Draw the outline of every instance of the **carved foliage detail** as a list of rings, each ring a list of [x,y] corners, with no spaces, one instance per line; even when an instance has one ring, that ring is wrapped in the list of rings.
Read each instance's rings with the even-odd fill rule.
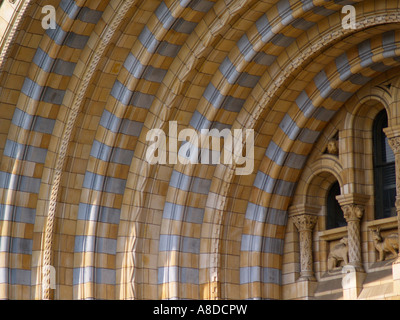
[[[312,231],[317,221],[318,217],[314,215],[304,214],[300,215],[294,216],[292,218],[294,223],[296,227],[299,231],[304,231],[309,230],[307,231]]]

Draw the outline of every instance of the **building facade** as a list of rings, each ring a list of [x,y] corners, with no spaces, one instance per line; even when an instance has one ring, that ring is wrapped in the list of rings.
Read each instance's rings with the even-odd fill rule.
[[[0,299],[398,299],[400,295],[399,224],[400,192],[400,0],[74,0],[2,0],[0,8]],[[233,141],[242,155],[233,159],[250,161],[252,170],[243,172],[244,161],[179,162],[171,156],[171,147],[164,160],[160,155],[177,138],[172,131],[194,130],[202,142],[208,139],[203,130],[253,132],[254,141],[245,139],[246,134]],[[202,145],[201,153],[192,155],[194,140],[181,141],[176,148],[179,159],[215,155],[220,160],[227,154],[226,139],[217,139],[221,144]],[[152,164],[148,159],[155,142],[160,147],[152,156],[160,161]],[[153,133],[166,133],[153,140],[148,137]]]

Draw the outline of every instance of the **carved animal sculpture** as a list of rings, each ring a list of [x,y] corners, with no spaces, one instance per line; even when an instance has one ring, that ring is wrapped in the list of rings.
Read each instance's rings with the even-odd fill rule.
[[[386,259],[385,258],[386,253],[390,252],[391,253],[395,256],[397,256],[399,248],[399,240],[398,235],[397,233],[391,234],[384,238],[381,236],[380,232],[380,228],[378,228],[374,230],[371,230],[374,243],[376,249],[379,253],[379,257],[378,261],[382,261]]]
[[[335,245],[334,247],[330,252],[328,256],[328,270],[331,271],[337,267],[339,262],[343,261],[346,266],[348,263],[348,239],[349,238],[345,237],[341,239],[339,244]]]

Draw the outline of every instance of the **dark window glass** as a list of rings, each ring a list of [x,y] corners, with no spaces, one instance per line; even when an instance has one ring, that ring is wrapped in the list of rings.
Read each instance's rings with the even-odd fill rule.
[[[328,192],[327,199],[327,212],[326,229],[331,229],[346,226],[347,223],[344,217],[343,212],[340,205],[336,198],[336,196],[340,195],[340,186],[338,182],[335,182],[331,187]]]
[[[375,193],[375,219],[381,219],[397,215],[396,214],[395,204],[396,192],[395,160],[395,158],[391,148],[388,143],[388,139],[383,131],[383,129],[388,127],[388,120],[386,111],[382,110],[377,116],[374,121],[373,133],[374,155],[374,171]]]

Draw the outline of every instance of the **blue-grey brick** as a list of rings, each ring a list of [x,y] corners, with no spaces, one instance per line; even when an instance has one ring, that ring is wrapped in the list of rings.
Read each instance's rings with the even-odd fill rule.
[[[83,284],[84,283],[92,282],[94,281],[94,277],[93,270],[94,272],[94,267],[82,267],[78,268],[74,268],[73,271],[73,285]]]
[[[285,211],[272,208],[263,207],[249,202],[247,208],[245,217],[246,219],[265,223],[275,225],[285,226],[287,221],[287,212]]]
[[[120,209],[113,208],[102,206],[94,205],[90,204],[80,203],[78,211],[78,220],[94,221],[98,221],[103,223],[118,224],[120,219]]]
[[[125,135],[139,137],[143,127],[143,123],[127,119],[123,119],[121,125],[120,131],[119,132]]]
[[[28,146],[20,144],[14,141],[7,140],[4,151],[4,155],[16,159],[29,161],[37,163],[44,163],[46,158],[47,153],[47,149],[40,148],[32,146]]]
[[[84,178],[83,187],[89,189],[99,191],[103,191],[116,194],[123,194],[125,188],[126,180],[124,179],[115,178],[96,174],[91,172],[87,171]]]
[[[162,267],[158,268],[158,284],[168,283],[175,282],[187,283],[198,284],[199,280],[199,269],[181,267],[171,266],[169,267]]]
[[[244,72],[242,73],[241,73],[237,81],[237,83],[241,86],[249,88],[254,88],[258,82],[260,78],[259,76],[252,75]]]
[[[327,98],[332,91],[333,90],[331,86],[330,82],[324,70],[321,70],[314,78],[314,82],[320,92],[320,94],[323,98]]]
[[[258,52],[254,59],[254,63],[255,61],[258,65],[259,64],[266,66],[270,66],[276,61],[277,57],[277,56],[267,54],[264,52]]]
[[[91,9],[86,7],[82,7],[77,17],[77,19],[83,22],[94,24],[97,24],[101,17],[103,13],[102,11],[99,11]]]
[[[190,125],[196,130],[199,131],[202,129],[209,129],[211,125],[211,121],[210,121],[200,113],[196,110],[195,110],[190,121]]]
[[[172,173],[169,185],[175,188],[181,189],[182,190],[187,191],[189,190],[191,181],[191,177],[188,176],[184,174],[174,170]]]
[[[371,45],[369,40],[368,40],[359,44],[358,47],[359,54],[361,61],[361,66],[365,68],[366,67],[367,67],[373,63],[372,58],[373,54],[371,49]]]
[[[213,7],[214,3],[214,2],[206,0],[193,0],[189,2],[189,6],[191,9],[205,13],[207,12]]]
[[[243,234],[241,242],[241,251],[256,252],[268,253],[277,254],[283,254],[283,239],[278,239],[272,238],[253,235],[249,235]]]
[[[146,66],[142,65],[140,61],[131,53],[130,52],[126,59],[123,66],[129,73],[137,79],[141,79],[142,75],[146,68]],[[117,87],[121,90],[122,87],[126,89],[127,90],[120,82]],[[118,81],[119,80],[115,81],[118,82]]]
[[[225,96],[221,94],[217,88],[216,89],[212,83],[209,83],[209,84],[204,92],[203,97],[216,108],[219,109],[221,105],[225,98]]]
[[[395,51],[397,48],[396,44],[395,43],[395,32],[393,31],[388,31],[390,32],[385,32],[382,36],[382,40],[383,50],[384,48],[383,56],[386,58],[390,57],[395,56]]]
[[[149,109],[151,106],[154,99],[154,95],[142,93],[140,92],[134,92],[129,103],[129,105],[131,105],[145,109]]]
[[[0,188],[4,188],[9,189],[23,191],[21,192],[39,193],[40,183],[40,179],[25,176],[21,176],[8,173],[4,172],[0,172]]]
[[[267,149],[265,154],[266,156],[277,164],[281,166],[285,165],[291,168],[297,169],[301,169],[303,166],[306,160],[306,156],[300,155],[293,153],[287,153],[285,152],[278,146],[272,141],[271,141]]]
[[[172,282],[178,282],[179,278],[178,273],[178,267],[174,267],[170,266],[172,267],[159,267],[158,270],[158,284],[160,284]]]
[[[33,116],[33,126],[32,130],[37,132],[49,134],[52,134],[54,126],[56,121],[53,119],[44,118],[39,116],[35,116],[34,118]]]
[[[161,55],[164,56],[171,57],[175,57],[178,53],[181,47],[180,45],[173,44],[169,43],[166,41],[162,41],[158,47],[157,48],[156,52]]]
[[[50,28],[46,30],[46,34],[58,45],[60,46],[64,44],[63,43],[67,35],[67,32],[66,32],[58,25],[57,24],[55,29],[52,29]]]
[[[75,236],[75,247],[74,252],[95,252],[109,254],[115,254],[116,250],[117,240],[113,239],[99,237],[93,236]]]
[[[199,270],[194,268],[189,268],[181,267],[179,271],[179,281],[182,283],[198,284],[199,282]]]
[[[295,41],[297,39],[290,37],[286,36],[282,34],[278,34],[274,36],[273,36],[271,40],[271,41],[274,45],[283,47],[287,47]]]
[[[352,92],[347,92],[341,89],[335,89],[330,96],[331,99],[340,102],[345,102],[352,97],[354,93]]]
[[[221,106],[221,108],[222,108],[228,111],[239,113],[243,106],[245,102],[245,100],[243,99],[236,98],[229,96],[227,96],[223,102]]]
[[[25,95],[35,100],[39,101],[40,98],[42,94],[42,90],[43,88],[35,82],[28,78],[25,78],[25,80],[21,90]]]
[[[300,1],[303,5],[302,7],[304,12],[306,12],[314,8],[313,0],[300,0]]]
[[[12,237],[1,236],[0,239],[0,251],[3,252],[10,252],[16,254],[28,254],[26,255],[32,254],[32,245],[33,241],[30,239],[28,239]]]
[[[12,269],[8,272],[11,273],[10,282],[9,284],[14,285],[24,285],[28,286],[31,285],[31,272],[30,270],[18,269]]]
[[[350,68],[351,68],[346,54],[344,53],[335,59],[336,67],[340,75],[340,79],[343,81],[346,81],[352,74]]]
[[[256,176],[254,183],[254,186],[268,193],[281,195],[284,196],[292,196],[293,191],[295,187],[295,183],[277,179],[272,178],[264,173],[260,171],[259,171]]]
[[[237,80],[240,75],[240,72],[237,71],[234,65],[230,60],[227,56],[221,64],[219,68],[220,71],[226,79],[230,84],[235,84]]]
[[[194,176],[191,188],[191,191],[195,193],[208,194],[211,184],[211,180],[195,177]]]
[[[65,94],[65,91],[63,90],[56,89],[49,87],[44,87],[43,90],[43,94],[41,98],[41,102],[42,101],[53,104],[60,105],[61,105]]]
[[[157,8],[155,12],[155,14],[159,20],[163,25],[164,29],[165,29],[169,30],[173,25],[176,19],[175,16],[174,18],[168,8],[164,2],[161,2],[159,6]]]
[[[147,66],[143,75],[143,78],[149,81],[160,83],[164,78],[167,72],[167,69],[155,68],[151,66]]]
[[[387,65],[381,62],[377,63],[374,63],[369,67],[375,71],[382,73],[387,71],[393,68],[393,66]]]
[[[360,74],[353,74],[349,79],[350,82],[356,85],[358,85],[362,86],[366,84],[370,81],[372,80],[372,78],[366,77]]]
[[[113,97],[120,102],[125,105],[129,105],[132,95],[132,92],[128,89],[121,83],[117,80],[116,80],[112,88],[110,93],[112,97]]]
[[[293,21],[292,10],[290,6],[290,4],[288,0],[280,0],[276,5],[283,25],[288,25]]]
[[[244,284],[256,282],[260,282],[261,280],[261,272],[260,274],[261,268],[257,266],[253,266],[251,267],[242,267],[239,272],[240,274],[240,284]]]
[[[262,283],[270,283],[274,284],[281,285],[282,281],[282,274],[281,270],[274,268],[262,268]]]
[[[300,19],[296,19],[291,25],[293,27],[301,30],[306,31],[310,29],[314,26],[315,26],[315,22],[308,21],[302,18],[298,18]]]
[[[76,5],[75,1],[71,0],[61,0],[60,2],[60,6],[63,11],[68,14],[68,15],[71,19],[75,19],[76,16],[79,12],[81,8],[77,5]]]
[[[326,16],[326,17],[336,13],[336,11],[329,9],[328,9],[323,6],[315,6],[312,10],[314,13],[319,15]]]
[[[100,284],[106,284],[115,285],[116,281],[116,270],[110,269],[100,268],[96,268],[95,273],[95,283]]]
[[[175,31],[180,33],[191,34],[197,25],[197,23],[189,21],[184,20],[183,18],[178,18],[174,23],[172,27]]]
[[[203,221],[204,213],[204,209],[186,206],[175,204],[169,202],[165,202],[163,214],[163,219],[168,219],[180,221],[185,221],[187,222],[201,224]]]
[[[315,143],[318,138],[320,134],[320,132],[318,131],[314,131],[307,128],[302,128],[298,137],[298,141],[299,140],[305,143],[311,144]]]
[[[252,44],[249,40],[246,34],[244,34],[239,40],[237,43],[237,45],[245,60],[249,62],[253,60],[253,59],[257,54],[257,52],[253,49],[253,45]]]
[[[271,25],[270,24],[266,15],[262,15],[256,22],[256,27],[258,32],[261,36],[261,38],[264,43],[268,43],[273,38],[275,34],[272,31]]]
[[[78,34],[70,31],[67,35],[65,41],[65,45],[72,48],[77,49],[83,49],[89,39],[89,36],[83,35]]]
[[[329,122],[333,117],[336,113],[336,111],[334,110],[330,110],[323,107],[320,107],[315,111],[314,116],[315,119],[320,121]]]
[[[34,209],[10,205],[0,204],[0,221],[12,221],[33,224],[35,223],[35,220],[36,210]]]

